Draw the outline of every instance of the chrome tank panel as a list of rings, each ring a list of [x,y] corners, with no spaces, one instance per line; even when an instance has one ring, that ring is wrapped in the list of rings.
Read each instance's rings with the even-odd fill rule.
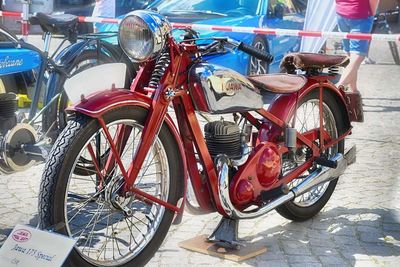
[[[190,83],[189,89],[194,103],[197,110],[212,113],[225,113],[256,110],[261,109],[263,106],[262,96],[259,89],[254,86],[246,77],[230,69],[217,65],[205,63],[198,63],[193,66],[190,71],[189,83]]]

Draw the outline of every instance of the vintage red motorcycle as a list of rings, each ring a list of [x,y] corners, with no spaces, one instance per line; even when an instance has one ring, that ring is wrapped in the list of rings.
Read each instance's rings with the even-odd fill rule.
[[[311,218],[321,210],[334,191],[338,178],[355,159],[355,148],[345,151],[344,139],[352,132],[351,121],[363,121],[360,94],[346,93],[331,82],[337,73],[337,68],[348,63],[347,57],[315,54],[289,54],[282,62],[282,67],[288,73],[245,77],[229,69],[205,62],[202,56],[218,51],[236,48],[265,61],[272,61],[272,56],[255,48],[224,38],[214,38],[208,45],[198,45],[195,33],[188,28],[183,41],[179,42],[172,37],[170,24],[162,15],[150,11],[134,11],[122,20],[119,30],[120,45],[129,57],[142,64],[130,90],[113,88],[88,95],[84,91],[75,105],[69,108],[70,121],[56,142],[47,160],[39,197],[39,216],[42,228],[53,230],[76,239],[77,243],[67,261],[67,266],[138,266],[146,264],[160,246],[172,222],[179,223],[186,205],[190,210],[206,213],[219,212],[223,218],[208,240],[233,248],[238,247],[237,233],[239,220],[255,218],[275,209],[283,216],[291,220],[300,221]],[[202,129],[197,112],[224,115],[219,119],[207,122]],[[192,184],[196,204],[192,196],[188,202],[187,184]],[[330,73],[322,72],[329,67]]]

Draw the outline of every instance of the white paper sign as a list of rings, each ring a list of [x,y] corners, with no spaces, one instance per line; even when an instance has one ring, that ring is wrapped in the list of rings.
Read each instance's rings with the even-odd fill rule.
[[[40,230],[24,225],[17,225],[9,236],[0,250],[0,267],[56,267],[61,266],[71,251],[76,241],[74,239],[61,235]]]

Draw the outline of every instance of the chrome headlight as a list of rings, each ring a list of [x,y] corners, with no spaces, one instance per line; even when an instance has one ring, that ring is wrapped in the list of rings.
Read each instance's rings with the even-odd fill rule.
[[[128,14],[120,23],[118,36],[120,45],[124,52],[134,60],[138,62],[144,61],[157,55],[165,45],[166,35],[171,29],[171,27],[167,20],[161,15],[154,12],[141,10],[137,10]]]

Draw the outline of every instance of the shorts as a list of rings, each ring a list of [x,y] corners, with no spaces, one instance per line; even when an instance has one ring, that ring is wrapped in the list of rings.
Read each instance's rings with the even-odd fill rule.
[[[337,14],[338,24],[339,29],[341,32],[360,33],[371,33],[374,19],[373,15],[365,19],[349,19]],[[347,53],[351,52],[363,56],[367,56],[369,48],[369,41],[365,40],[344,39],[342,42],[344,51]]]

